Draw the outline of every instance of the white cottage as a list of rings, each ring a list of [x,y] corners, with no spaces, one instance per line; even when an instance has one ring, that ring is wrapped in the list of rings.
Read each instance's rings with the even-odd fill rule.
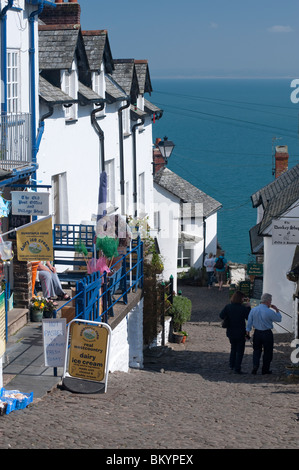
[[[284,237],[278,241],[273,231],[289,222],[291,226],[293,222],[298,227],[299,209],[299,164],[288,170],[288,154],[286,146],[276,147],[276,179],[255,193],[251,197],[253,207],[257,209],[257,225],[251,229],[250,234],[252,254],[263,260],[263,291],[272,294],[274,303],[282,312],[282,322],[274,326],[280,333],[293,332],[298,338],[298,299],[295,295],[297,284],[287,279],[287,273],[291,270],[297,244],[288,237]]]
[[[177,274],[188,270],[191,266],[199,269],[203,267],[205,255],[211,252],[217,254],[217,212],[222,207],[220,203],[167,168],[162,166],[157,172],[154,177],[155,191],[156,213],[157,238],[164,260],[164,268],[163,277],[166,279],[173,275],[175,291],[177,286]]]

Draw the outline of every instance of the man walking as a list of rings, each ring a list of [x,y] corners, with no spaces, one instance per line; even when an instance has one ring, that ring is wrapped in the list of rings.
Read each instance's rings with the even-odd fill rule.
[[[262,374],[271,374],[270,366],[273,356],[273,348],[274,342],[272,329],[273,327],[273,321],[281,323],[282,317],[276,306],[271,304],[272,300],[272,294],[264,293],[261,298],[261,302],[259,306],[253,308],[250,312],[247,323],[246,330],[249,333],[252,327],[254,328],[253,341],[253,367],[252,374],[256,374],[259,367],[261,356],[263,350],[263,357]]]
[[[225,257],[224,258],[225,252],[221,250],[220,256],[215,259],[215,263],[214,268],[215,274],[219,285],[219,289],[221,292],[223,284],[226,283],[226,279],[227,261]]]

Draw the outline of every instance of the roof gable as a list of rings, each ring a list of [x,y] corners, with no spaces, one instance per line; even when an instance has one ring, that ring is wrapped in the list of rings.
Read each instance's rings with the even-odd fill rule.
[[[96,31],[82,31],[83,40],[84,42],[90,70],[97,71],[101,69],[102,62],[104,62],[105,70],[108,73],[112,73],[114,67],[112,55],[108,38],[108,34],[106,30],[98,30]]]
[[[152,88],[149,71],[148,62],[147,60],[135,60],[135,67],[136,71],[140,94],[149,93],[150,95],[153,90],[152,89]]]
[[[114,70],[112,75],[113,79],[117,82],[127,95],[131,96],[133,102],[137,97],[139,90],[138,81],[135,67],[135,63],[134,59],[117,59],[113,61],[114,63]]]
[[[191,203],[191,211],[194,212],[195,204],[203,204],[203,216],[208,217],[219,210],[223,205],[217,201],[200,190],[187,181],[182,178],[178,175],[167,168],[163,168],[157,172],[154,178],[154,182],[176,196],[180,198],[181,203]],[[192,213],[191,216],[197,215]]]
[[[74,26],[62,25],[39,25],[39,63],[40,69],[44,70],[71,69],[74,58],[77,57],[79,66],[84,68],[88,68],[88,62],[80,29]]]

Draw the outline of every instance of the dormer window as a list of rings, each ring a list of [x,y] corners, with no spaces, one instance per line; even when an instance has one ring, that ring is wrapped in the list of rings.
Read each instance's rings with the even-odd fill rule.
[[[128,107],[122,110],[123,132],[124,136],[126,136],[130,135],[130,107]],[[124,106],[126,102],[122,102],[121,106]]]
[[[98,94],[101,98],[105,98],[105,79],[104,72],[102,71],[100,72],[93,72],[92,75],[92,88],[94,92]],[[98,116],[104,116],[105,112],[105,105],[103,109],[103,110],[96,115]],[[94,108],[98,107],[95,103]]]
[[[62,78],[61,76],[62,89],[66,94],[72,98],[77,99],[78,91],[78,84],[77,73],[75,69],[73,64],[72,70],[66,70],[61,72]],[[76,104],[71,105],[73,106],[63,107],[66,120],[77,120],[78,116],[78,105]]]

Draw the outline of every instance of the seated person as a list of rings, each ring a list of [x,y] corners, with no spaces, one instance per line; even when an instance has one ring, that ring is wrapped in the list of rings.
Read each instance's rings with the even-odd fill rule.
[[[57,296],[58,300],[69,300],[70,298],[63,290],[60,281],[56,272],[56,268],[48,261],[44,262],[39,262],[37,269],[39,276],[39,281],[40,279],[43,295],[46,299],[50,299]]]

